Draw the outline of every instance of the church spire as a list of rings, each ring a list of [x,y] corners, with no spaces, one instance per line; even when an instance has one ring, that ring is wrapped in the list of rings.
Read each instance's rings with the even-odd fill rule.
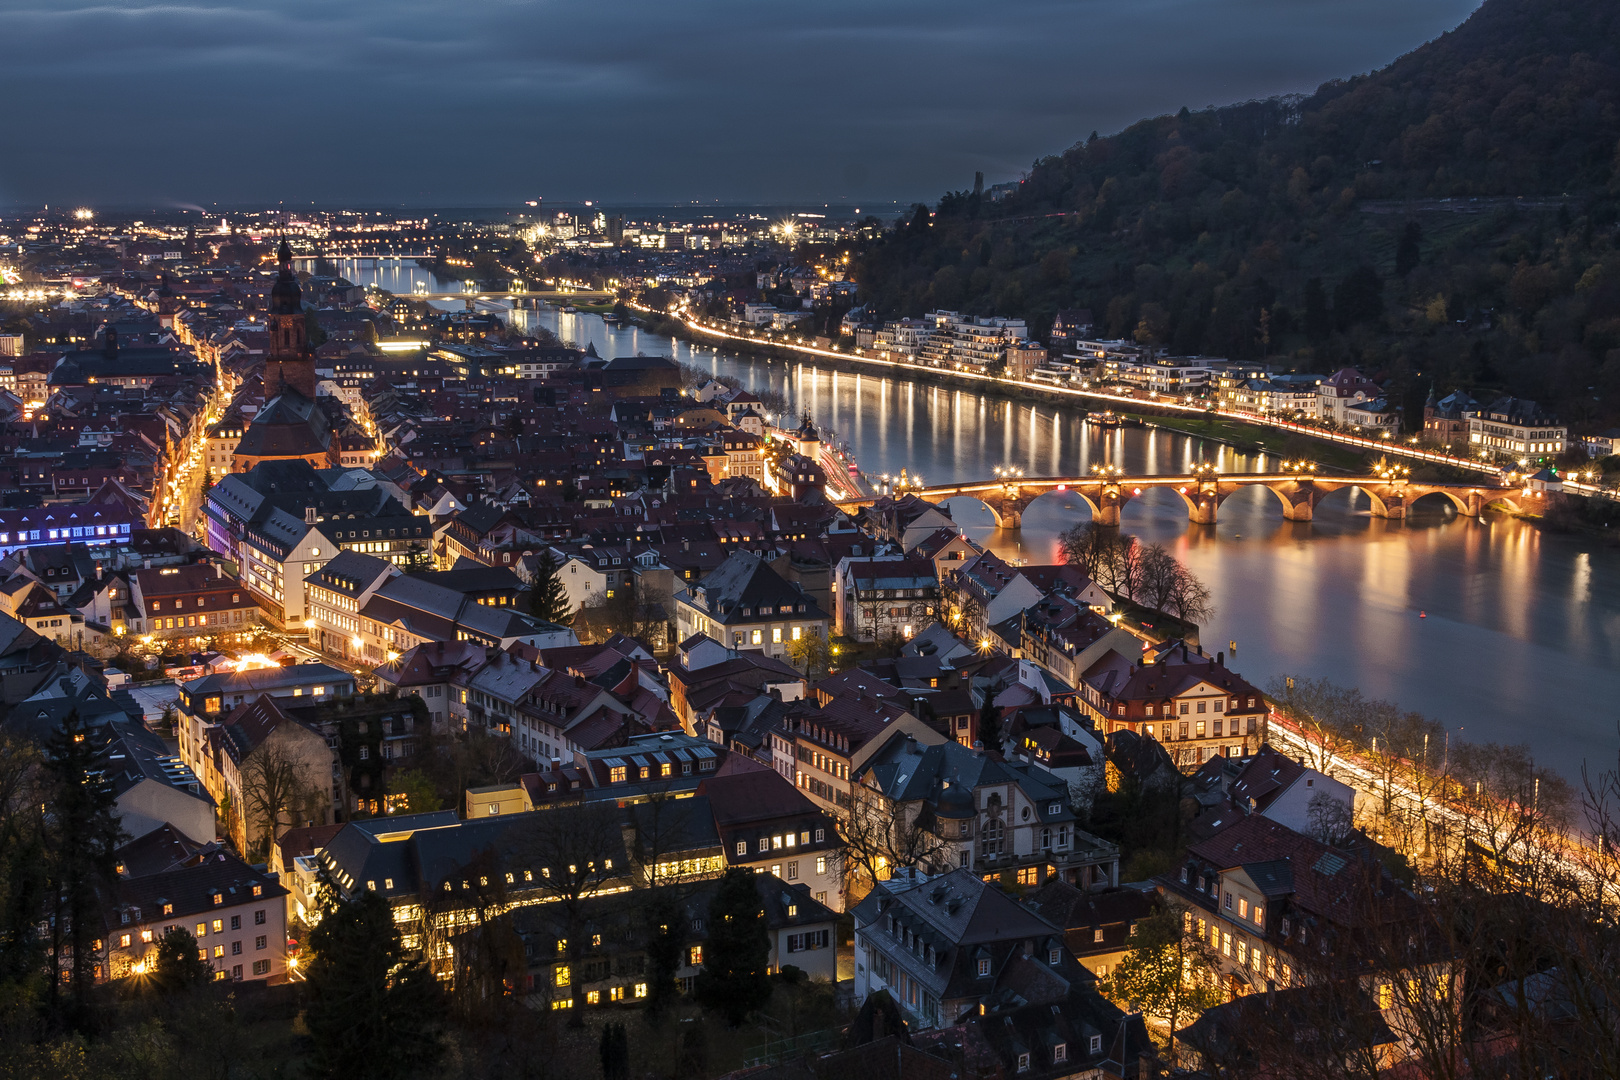
[[[288,388],[313,401],[316,395],[316,381],[313,358],[308,342],[300,285],[292,266],[292,251],[284,235],[277,251],[279,273],[269,292],[267,317],[271,349],[264,372],[264,390],[267,401]]]

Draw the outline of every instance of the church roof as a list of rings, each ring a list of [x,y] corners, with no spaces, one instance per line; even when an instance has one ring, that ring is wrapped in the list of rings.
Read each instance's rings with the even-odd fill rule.
[[[301,457],[327,452],[332,436],[325,413],[317,403],[292,390],[287,390],[270,401],[246,429],[236,448],[237,455],[244,457]]]

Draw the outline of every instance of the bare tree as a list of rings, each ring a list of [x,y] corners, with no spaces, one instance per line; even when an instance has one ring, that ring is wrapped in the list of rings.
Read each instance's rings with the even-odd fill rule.
[[[1313,795],[1307,805],[1308,834],[1324,844],[1336,844],[1348,834],[1353,825],[1352,811],[1344,801],[1324,790]]]
[[[1275,702],[1279,710],[1299,727],[1304,737],[1304,757],[1307,765],[1328,776],[1333,776],[1335,758],[1351,749],[1354,739],[1345,718],[1360,696],[1358,692],[1341,688],[1324,679],[1311,680],[1289,676],[1278,676],[1268,686],[1268,694]]]
[[[1185,572],[1178,561],[1162,544],[1154,543],[1142,548],[1138,560],[1136,600],[1146,606],[1158,611],[1168,613],[1172,597],[1179,581]]]
[[[946,869],[955,838],[940,836],[921,825],[921,805],[892,800],[881,792],[862,784],[856,786],[849,814],[837,824],[842,847],[837,855],[851,896],[868,891],[876,882],[887,879],[896,869],[917,866],[936,872]]]
[[[264,856],[283,831],[302,822],[325,821],[325,806],[330,803],[307,761],[291,752],[286,743],[272,735],[244,760],[241,770],[245,854],[256,861]]]
[[[569,1020],[571,1027],[584,1025],[583,992],[579,975],[579,960],[586,949],[585,934],[589,902],[611,882],[631,874],[620,812],[615,804],[589,803],[533,813],[514,824],[511,847],[514,866],[522,868],[525,883],[557,906],[565,932],[563,953],[569,958],[569,988],[573,1003]]]
[[[1163,609],[1183,622],[1196,624],[1207,622],[1215,613],[1210,591],[1200,579],[1184,566],[1178,564],[1176,573]]]

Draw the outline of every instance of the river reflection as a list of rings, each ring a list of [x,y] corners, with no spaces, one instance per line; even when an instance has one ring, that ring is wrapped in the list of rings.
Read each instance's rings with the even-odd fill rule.
[[[1121,527],[1145,540],[1165,543],[1210,586],[1217,611],[1203,638],[1211,648],[1237,641],[1236,668],[1261,686],[1283,673],[1331,679],[1435,717],[1470,741],[1530,744],[1538,759],[1578,782],[1583,760],[1598,768],[1614,767],[1620,746],[1620,551],[1591,539],[1553,535],[1508,518],[1463,519],[1440,497],[1421,501],[1404,523],[1370,517],[1366,496],[1350,491],[1325,500],[1312,523],[1287,523],[1273,494],[1256,488],[1229,497],[1215,526],[1190,526],[1182,500],[1171,491],[1150,491],[1126,505]],[[997,464],[1021,467],[1030,475],[1081,474],[1105,460],[1137,474],[1183,471],[1195,460],[1212,460],[1226,472],[1266,470],[1267,460],[1199,439],[1161,431],[1103,430],[1087,424],[1071,409],[995,400],[969,391],[737,357],[635,329],[612,329],[595,316],[539,309],[511,313],[521,325],[543,327],[605,356],[660,353],[783,395],[794,413],[805,409],[844,442],[869,474],[909,470],[935,482],[986,477]],[[1089,516],[1083,501],[1055,492],[1032,503],[1018,532],[997,531],[982,503],[953,499],[952,512],[969,536],[1011,558],[1053,560],[1058,532]],[[416,268],[395,274],[389,288],[409,293]],[[364,267],[354,267],[349,280],[372,281]]]

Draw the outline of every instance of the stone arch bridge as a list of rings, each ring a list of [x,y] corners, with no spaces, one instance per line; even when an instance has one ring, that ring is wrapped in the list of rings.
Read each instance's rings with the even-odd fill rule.
[[[1373,517],[1403,519],[1414,502],[1435,495],[1449,500],[1463,516],[1477,517],[1494,504],[1515,512],[1524,508],[1524,491],[1493,483],[1459,484],[1415,482],[1399,476],[1332,476],[1267,473],[1229,475],[1206,472],[1184,475],[1062,477],[997,479],[911,489],[907,491],[932,502],[961,497],[975,498],[988,506],[999,528],[1019,529],[1024,510],[1036,499],[1055,491],[1083,499],[1100,525],[1119,526],[1122,508],[1132,499],[1154,489],[1171,489],[1183,499],[1193,523],[1215,524],[1220,504],[1237,491],[1253,487],[1265,487],[1281,502],[1286,521],[1311,521],[1317,504],[1332,494],[1348,488],[1359,488],[1370,497]],[[846,511],[874,504],[875,497],[836,501]]]

